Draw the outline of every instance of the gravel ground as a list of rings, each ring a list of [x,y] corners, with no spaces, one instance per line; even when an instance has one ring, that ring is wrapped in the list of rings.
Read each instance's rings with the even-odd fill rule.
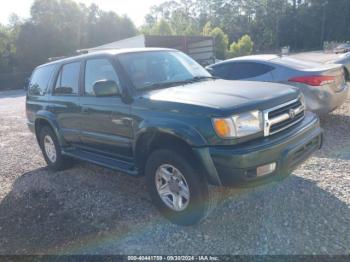
[[[162,218],[152,205],[146,192],[144,180],[132,178],[88,163],[77,163],[72,169],[54,173],[47,170],[35,138],[27,129],[24,110],[24,94],[19,91],[0,92],[0,254],[190,254],[200,254],[350,254],[350,101],[334,112],[321,120],[325,131],[325,140],[324,147],[282,183],[262,187],[247,191],[225,190],[222,202],[204,222],[192,227],[181,227],[173,225]]]

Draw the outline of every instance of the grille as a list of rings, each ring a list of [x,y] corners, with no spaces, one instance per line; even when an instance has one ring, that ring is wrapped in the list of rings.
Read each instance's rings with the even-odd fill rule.
[[[304,119],[305,115],[305,107],[300,98],[296,100],[294,100],[274,108],[268,110],[264,112],[264,120],[265,122],[264,135],[267,136],[277,133],[286,129],[298,123]]]

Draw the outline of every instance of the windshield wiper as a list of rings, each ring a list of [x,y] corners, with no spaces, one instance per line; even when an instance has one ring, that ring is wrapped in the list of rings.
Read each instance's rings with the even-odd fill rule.
[[[159,83],[154,83],[146,85],[147,86],[142,87],[142,89],[153,89],[162,88],[168,86],[169,82],[164,83],[160,82],[161,83],[157,82]]]
[[[142,89],[155,89],[167,87],[173,86],[180,85],[188,84],[200,81],[206,79],[218,79],[212,76],[197,76],[192,78],[178,81],[160,82],[152,83],[143,87]]]
[[[163,82],[153,83],[145,86],[141,89],[154,89],[168,87],[174,86],[178,85],[189,84],[194,82],[193,79],[186,79],[188,80],[175,81]]]
[[[207,79],[217,79],[217,77],[211,76],[195,76],[197,77],[193,77],[191,80],[194,82],[195,82]]]

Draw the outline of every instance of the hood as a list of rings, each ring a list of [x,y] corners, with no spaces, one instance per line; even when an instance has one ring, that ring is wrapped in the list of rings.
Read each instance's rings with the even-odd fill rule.
[[[299,92],[294,87],[287,85],[275,83],[262,82],[240,81],[216,80],[212,80],[208,81],[204,81],[191,84],[152,91],[144,94],[143,97],[154,101],[172,102],[184,104],[188,104],[218,109],[221,110],[240,110],[257,109],[262,110],[276,106],[297,98]]]

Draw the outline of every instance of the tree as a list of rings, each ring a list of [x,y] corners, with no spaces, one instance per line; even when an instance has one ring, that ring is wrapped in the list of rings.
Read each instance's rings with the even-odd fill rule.
[[[231,58],[235,57],[248,55],[252,54],[254,44],[249,35],[244,35],[236,42],[234,42],[230,45],[229,54],[228,56]]]
[[[215,44],[215,54],[216,58],[221,59],[225,59],[226,57],[229,40],[227,35],[218,27],[216,27],[211,30],[210,31],[210,26],[208,23],[203,30],[204,35],[211,36],[214,38]]]
[[[48,57],[67,56],[74,55],[78,49],[91,47],[104,44],[125,38],[135,36],[138,32],[132,21],[126,16],[120,16],[113,12],[108,12],[100,10],[97,5],[92,5],[88,7],[82,4],[78,4],[74,1],[70,0],[35,0],[31,8],[31,17],[24,23],[20,24],[18,32],[18,36],[15,41],[17,50],[16,56],[23,71],[30,71],[36,66],[47,61]]]
[[[10,27],[6,27],[0,24],[0,73],[11,73],[13,68],[15,64],[15,49],[14,40],[16,37],[16,32]]]
[[[145,24],[141,27],[141,31],[146,34],[173,35],[193,35],[201,34],[215,37],[216,44],[215,54],[218,58],[223,59],[228,55],[233,56],[251,53],[251,47],[256,52],[274,52],[287,45],[295,50],[306,49],[319,49],[323,41],[336,41],[341,42],[350,40],[350,19],[343,19],[350,16],[350,0],[344,0],[332,1],[328,0],[170,0],[152,7],[150,13],[146,15]],[[86,48],[108,43],[136,35],[138,31],[132,21],[126,16],[120,16],[113,12],[103,11],[96,5],[87,6],[72,0],[35,0],[31,8],[31,17],[25,21],[15,15],[11,15],[9,25],[0,27],[0,72],[11,72],[19,67],[24,71],[30,71],[39,64],[46,62],[48,57],[75,55],[77,49]],[[228,43],[236,40],[245,35],[251,36],[251,43],[247,37],[232,44],[228,53]]]
[[[180,0],[177,1],[168,1],[160,5],[152,7],[151,13],[147,15],[147,20],[152,23],[161,19],[165,19],[173,28],[176,34],[195,34],[197,30],[192,30],[209,26],[204,34],[209,35],[208,31],[218,27],[229,36],[230,41],[237,39],[246,34],[250,35],[254,44],[255,50],[262,52],[278,51],[280,47],[288,45],[295,49],[309,49],[320,48],[320,42],[325,41],[345,41],[350,39],[350,20],[342,18],[350,16],[350,0],[339,0],[335,1],[325,0],[194,0],[190,1]],[[186,32],[187,27],[191,28],[190,33]]]
[[[203,28],[203,35],[208,36],[210,35],[213,29],[211,22],[209,22],[211,21],[207,22]]]
[[[170,35],[174,35],[174,32],[169,23],[164,19],[162,19],[152,28],[151,33],[154,35],[164,35],[162,36]]]

